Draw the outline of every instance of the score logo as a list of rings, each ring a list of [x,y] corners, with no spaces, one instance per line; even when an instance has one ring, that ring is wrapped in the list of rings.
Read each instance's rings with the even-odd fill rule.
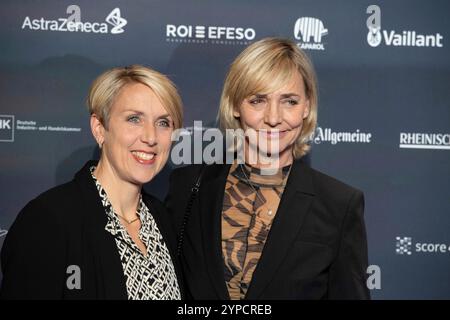
[[[396,253],[400,255],[410,255],[414,252],[421,253],[421,252],[426,253],[445,253],[450,252],[450,246],[446,244],[440,243],[425,243],[418,242],[413,245],[412,238],[410,237],[396,237]],[[416,250],[412,250],[413,247]]]

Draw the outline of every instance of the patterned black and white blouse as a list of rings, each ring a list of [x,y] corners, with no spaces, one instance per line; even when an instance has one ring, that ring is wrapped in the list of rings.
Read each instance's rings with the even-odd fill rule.
[[[139,234],[139,238],[146,245],[148,255],[144,256],[121,223],[110,202],[105,191],[96,178],[94,174],[95,166],[91,166],[90,170],[103,204],[108,219],[105,229],[114,236],[121,261],[126,281],[127,295],[129,300],[177,300],[181,299],[181,295],[173,263],[167,247],[152,215],[140,196],[137,212],[141,222],[141,228]]]

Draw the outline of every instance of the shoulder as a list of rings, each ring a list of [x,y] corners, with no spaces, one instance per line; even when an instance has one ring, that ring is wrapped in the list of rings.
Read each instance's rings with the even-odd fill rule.
[[[207,179],[214,178],[228,172],[230,165],[224,164],[195,164],[193,165],[189,165],[182,167],[177,168],[172,171],[171,176],[171,180],[181,180],[191,182],[199,177],[201,172],[203,177]]]
[[[161,200],[160,200],[156,197],[150,194],[143,190],[142,193],[142,198],[147,207],[151,207],[155,209],[159,214],[165,213],[166,210],[164,205]]]
[[[212,164],[208,165],[204,164],[197,164],[177,168],[172,171],[170,176],[170,180],[169,193],[175,191],[190,194],[191,189],[196,181],[201,177],[202,183],[210,179],[218,176],[225,166],[221,164]]]
[[[67,225],[71,225],[64,216],[68,215],[67,209],[72,202],[68,201],[68,196],[72,191],[72,184],[68,183],[53,188],[41,194],[27,203],[19,213],[11,226],[4,243],[5,248],[10,246],[19,248],[27,242],[33,243],[37,248],[39,244],[45,243],[46,244],[54,243],[63,239],[66,233],[64,231]]]
[[[77,193],[78,193],[76,189],[76,185],[73,181],[63,184],[59,185],[48,190],[42,193],[33,200],[34,202],[44,204],[51,206],[52,204],[57,205],[63,202],[69,198],[75,198]]]
[[[67,217],[76,215],[71,214],[73,203],[70,198],[75,192],[74,187],[72,183],[67,183],[53,188],[41,194],[27,203],[19,213],[10,228],[8,235],[11,239],[15,236],[20,237],[34,238],[35,235],[41,238],[52,235],[56,238],[63,235],[67,225],[73,225]],[[31,241],[37,241],[35,239]]]
[[[63,214],[67,210],[60,210],[65,208],[69,208],[72,201],[76,196],[77,192],[75,184],[73,182],[69,182],[50,189],[42,193],[35,198],[28,202],[21,212],[21,214],[29,215],[34,214],[44,214],[48,215]]]
[[[85,213],[84,211],[92,205],[98,200],[99,195],[89,170],[90,166],[95,163],[93,161],[89,161],[77,172],[72,180],[68,182],[52,188],[40,194],[27,205],[32,209],[36,209],[45,210],[46,214],[54,214],[61,218],[69,217],[82,216],[82,214],[74,214],[77,213]]]
[[[310,180],[310,186],[309,188],[316,198],[328,208],[330,209],[334,208],[341,212],[346,212],[351,204],[355,201],[357,202],[362,201],[364,197],[362,191],[354,187],[327,174],[312,168],[303,162],[300,162],[297,166],[301,168],[298,170],[304,174],[297,176],[298,180],[305,178]]]
[[[314,169],[308,167],[309,176],[311,177],[312,192],[314,196],[315,209],[317,214],[322,214],[331,219],[336,226],[344,226],[344,221],[351,221],[349,222],[361,221],[364,210],[364,195],[362,191],[352,186],[329,175]]]
[[[315,189],[320,192],[325,192],[326,194],[347,195],[352,195],[356,193],[362,193],[362,191],[346,183],[324,173],[315,169],[311,168]]]
[[[207,165],[203,165],[200,164],[196,165],[189,165],[173,169],[171,173],[171,179],[178,179],[186,180],[190,181],[191,180],[199,174],[202,169],[202,168],[209,167],[211,167]]]

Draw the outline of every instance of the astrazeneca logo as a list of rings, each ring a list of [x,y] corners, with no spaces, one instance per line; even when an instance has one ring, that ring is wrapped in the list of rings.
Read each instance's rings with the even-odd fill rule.
[[[104,22],[91,22],[81,21],[81,8],[77,5],[69,5],[66,10],[68,17],[49,20],[42,17],[39,19],[31,19],[28,15],[22,24],[22,29],[46,31],[74,32],[97,33],[108,34],[106,33],[119,34],[124,32],[123,27],[127,24],[127,20],[121,17],[121,13],[119,8],[113,9],[106,17]],[[109,32],[109,25],[111,26],[111,30]]]
[[[399,32],[394,31],[396,30],[381,30],[381,8],[377,5],[371,5],[367,8],[366,13],[371,15],[367,18],[366,24],[368,29],[367,42],[372,47],[376,47],[383,43],[387,46],[402,46],[425,47],[443,47],[443,37],[440,33],[426,35],[417,33],[418,32],[410,30]]]
[[[251,41],[255,39],[256,34],[255,29],[251,28],[218,26],[188,25],[180,25],[166,24],[166,40],[172,42],[202,43],[225,44],[240,44],[247,45]]]
[[[0,115],[0,142],[14,142],[14,116],[12,115]]]
[[[413,252],[418,253],[450,253],[450,245],[442,243],[437,243],[419,242],[413,243],[412,237],[404,237],[396,236],[396,254],[403,255],[412,255]]]
[[[450,150],[450,134],[438,133],[412,133],[400,132],[400,141],[399,148],[418,149],[433,149]]]
[[[114,8],[106,18],[105,21],[114,27],[111,30],[111,34],[119,34],[124,32],[123,27],[127,24],[127,20],[121,17],[121,13],[119,8]]]
[[[314,143],[319,144],[323,142],[328,142],[334,145],[338,143],[371,143],[372,135],[371,133],[362,132],[358,129],[352,132],[338,132],[334,131],[330,128],[317,127],[312,139]]]
[[[321,50],[325,50],[324,45],[322,42],[322,37],[328,34],[328,29],[325,28],[323,22],[317,18],[307,17],[300,17],[296,22],[294,28],[294,38],[301,41],[297,45],[302,49]]]

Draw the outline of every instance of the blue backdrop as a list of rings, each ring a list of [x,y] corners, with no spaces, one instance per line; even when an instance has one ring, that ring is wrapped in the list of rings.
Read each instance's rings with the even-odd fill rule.
[[[249,44],[267,36],[279,36],[291,39],[304,48],[315,64],[319,81],[319,123],[309,160],[312,166],[365,191],[370,264],[378,271],[370,289],[374,299],[450,299],[450,51],[448,42],[450,35],[450,1],[368,1],[364,0],[332,1],[94,1],[2,1],[0,15],[0,245],[20,209],[30,200],[47,189],[70,180],[76,170],[88,159],[99,155],[90,132],[85,99],[91,81],[106,68],[138,63],[150,66],[168,75],[179,87],[185,106],[185,127],[193,126],[193,120],[202,120],[205,125],[214,126],[222,86],[229,63]],[[167,188],[167,178],[172,166],[170,162],[162,173],[145,188],[163,199]]]

